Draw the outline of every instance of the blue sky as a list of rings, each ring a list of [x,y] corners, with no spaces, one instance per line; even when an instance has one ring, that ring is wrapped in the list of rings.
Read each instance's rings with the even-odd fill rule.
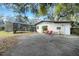
[[[32,11],[28,11],[26,14],[28,17],[29,18],[31,19],[35,17],[33,13],[30,12]]]
[[[14,15],[13,12],[10,11],[4,7],[0,7],[0,15],[7,16],[13,16]]]
[[[2,15],[6,17],[8,16],[12,17],[16,15],[17,14],[8,9],[3,6],[1,7],[0,8],[0,15]],[[30,18],[34,18],[34,15],[29,11],[25,14]]]

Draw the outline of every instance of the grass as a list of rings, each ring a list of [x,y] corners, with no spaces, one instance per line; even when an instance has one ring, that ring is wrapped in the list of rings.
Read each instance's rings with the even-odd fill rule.
[[[4,38],[13,36],[22,35],[30,35],[34,33],[32,32],[23,32],[19,31],[15,34],[14,34],[11,32],[0,31],[0,38]]]
[[[11,36],[15,35],[11,32],[0,31],[0,37],[2,38]]]

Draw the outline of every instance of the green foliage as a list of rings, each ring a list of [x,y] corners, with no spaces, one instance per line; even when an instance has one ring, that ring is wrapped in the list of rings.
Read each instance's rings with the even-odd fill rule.
[[[62,8],[62,4],[57,4],[56,7],[56,11],[55,11],[58,16],[62,10],[63,6]]]
[[[56,10],[55,14],[59,17],[62,16],[60,17],[65,17],[69,18],[70,17],[72,21],[72,17],[77,17],[75,16],[77,12],[78,14],[79,12],[79,4],[73,3],[75,4],[71,3],[64,3],[60,4],[56,4]]]
[[[46,15],[47,13],[46,5],[42,4],[40,4],[40,6],[38,10],[39,14],[42,15]]]
[[[22,15],[26,15],[26,12],[28,12],[28,10],[31,10],[32,13],[34,13],[34,15],[40,17],[38,16],[43,16],[48,15],[48,11],[50,11],[48,9],[53,6],[52,5],[51,3],[42,3],[44,4],[40,3],[42,4],[36,3],[37,4],[31,3],[32,4],[24,3],[13,3],[9,4],[11,3],[5,3],[7,4],[2,4],[4,5],[9,9],[13,11],[14,12],[16,12],[19,16],[19,14]]]
[[[32,14],[33,12],[36,17],[39,16],[37,17],[42,16],[47,16],[45,15],[50,16],[48,13],[50,8],[51,7],[55,6],[55,11],[54,9],[55,13],[54,14],[53,13],[51,19],[53,16],[53,15],[60,17],[58,19],[61,17],[65,17],[69,19],[72,17],[77,17],[75,16],[74,15],[79,12],[79,4],[75,3],[74,4],[72,3],[56,3],[58,4],[45,3],[41,4],[43,3],[38,4],[40,3],[33,4],[35,3],[27,4],[29,3],[15,3],[9,4],[10,3],[6,4],[3,4],[15,12],[21,15],[26,15],[26,12],[28,12],[28,10],[31,10]]]

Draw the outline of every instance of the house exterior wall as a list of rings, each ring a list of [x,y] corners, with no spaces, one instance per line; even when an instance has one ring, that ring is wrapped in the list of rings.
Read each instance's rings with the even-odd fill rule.
[[[54,34],[63,34],[70,35],[70,31],[71,25],[70,23],[57,23],[47,22],[43,22],[41,23],[36,25],[36,30],[37,32],[42,33],[43,33],[42,26],[49,26],[47,27],[49,31],[51,30],[52,31],[56,33]],[[57,27],[61,27],[60,31],[59,29],[58,31]],[[38,26],[40,28],[37,29]]]
[[[13,24],[10,22],[6,22],[5,25],[5,31],[9,32],[13,31]]]

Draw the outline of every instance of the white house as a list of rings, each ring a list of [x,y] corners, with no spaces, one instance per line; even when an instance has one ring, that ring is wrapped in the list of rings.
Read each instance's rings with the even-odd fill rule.
[[[36,31],[39,33],[43,33],[44,30],[52,31],[56,34],[61,34],[70,35],[71,23],[73,22],[69,21],[41,21],[37,23],[36,24]]]

